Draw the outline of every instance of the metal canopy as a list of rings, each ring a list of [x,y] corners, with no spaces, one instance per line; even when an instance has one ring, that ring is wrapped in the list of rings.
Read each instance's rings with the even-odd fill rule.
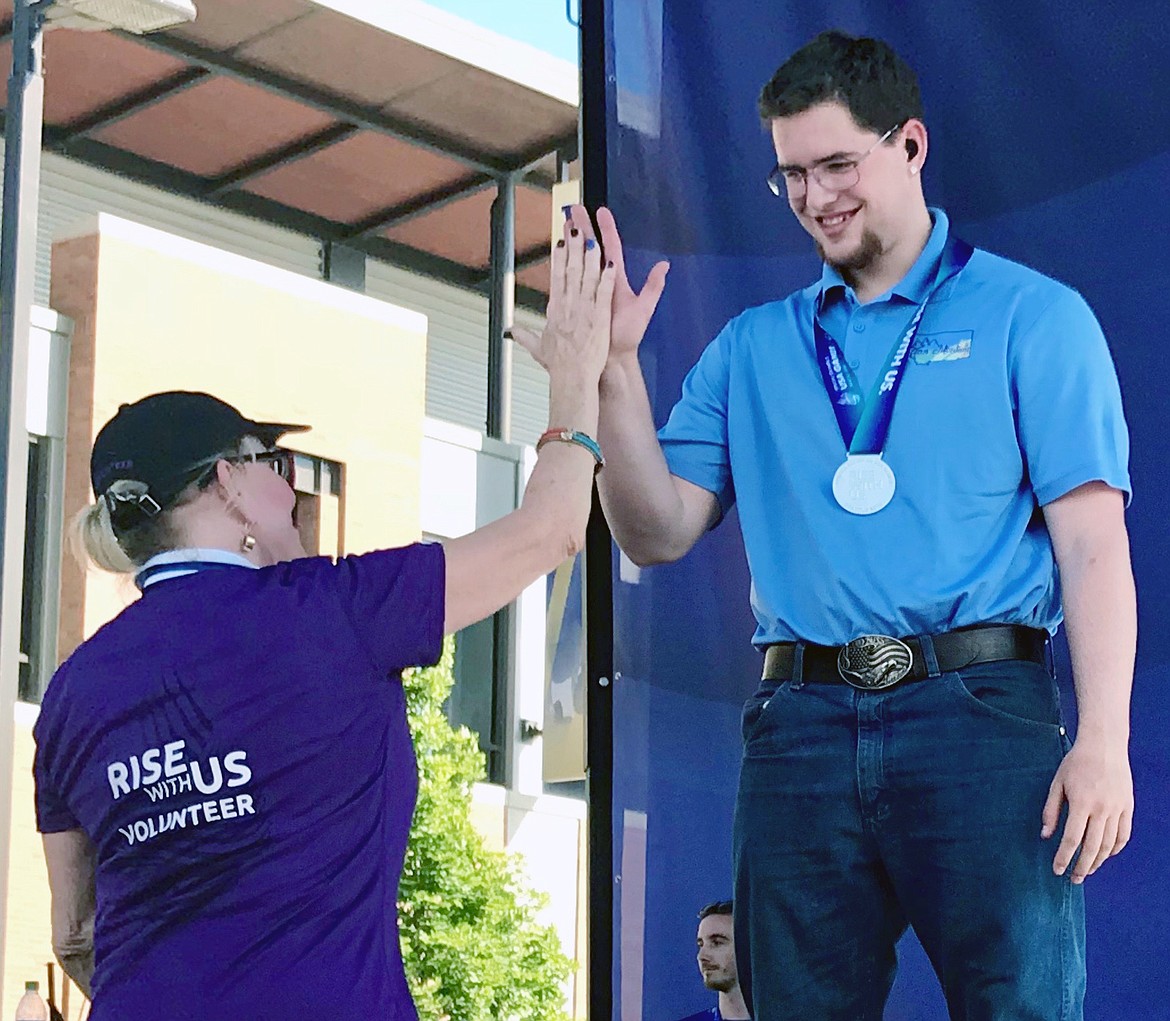
[[[126,177],[341,245],[466,288],[487,292],[491,279],[491,204],[500,186],[511,179],[515,187],[515,260],[518,303],[544,308],[551,223],[551,188],[562,160],[576,157],[575,69],[547,58],[544,79],[529,82],[491,67],[530,66],[545,56],[440,14],[419,33],[368,23],[309,0],[200,0],[196,23],[153,36],[55,31],[46,34],[45,148]],[[0,0],[0,61],[9,62],[12,1]],[[397,0],[391,20],[425,8],[412,0]],[[444,45],[445,29],[460,45]]]

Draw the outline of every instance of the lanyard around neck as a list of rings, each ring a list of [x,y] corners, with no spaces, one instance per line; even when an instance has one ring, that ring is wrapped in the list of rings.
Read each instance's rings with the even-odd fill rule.
[[[890,350],[885,370],[872,385],[869,395],[865,396],[837,341],[825,329],[820,318],[822,296],[814,313],[814,334],[817,359],[826,390],[830,398],[846,448],[850,454],[878,454],[883,451],[887,440],[895,401],[909,361],[908,357],[927,307],[943,287],[967,265],[974,251],[970,245],[958,239],[949,239],[942,254],[936,282]]]

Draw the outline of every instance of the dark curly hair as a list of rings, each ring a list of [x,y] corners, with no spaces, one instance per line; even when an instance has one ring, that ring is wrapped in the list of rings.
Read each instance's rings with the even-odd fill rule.
[[[857,38],[836,30],[824,31],[785,61],[762,90],[758,102],[760,116],[766,121],[795,115],[824,102],[838,102],[845,106],[860,127],[882,134],[910,119],[923,117],[922,99],[916,74],[887,43],[871,38]]]

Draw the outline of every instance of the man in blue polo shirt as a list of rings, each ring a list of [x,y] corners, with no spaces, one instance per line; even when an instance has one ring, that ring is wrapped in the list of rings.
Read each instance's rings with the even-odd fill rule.
[[[640,293],[626,283],[618,232],[608,211],[597,214],[603,245],[618,268],[610,357],[601,384],[602,500],[616,539],[634,561],[647,565],[681,558],[737,502],[752,581],[757,646],[765,653],[762,686],[743,711],[744,754],[735,821],[735,929],[740,981],[756,1021],[880,1019],[894,973],[896,940],[911,924],[935,965],[954,1018],[1080,1019],[1084,986],[1083,882],[1128,840],[1134,803],[1126,742],[1137,616],[1123,510],[1129,493],[1127,433],[1114,369],[1102,332],[1085,302],[1067,286],[956,239],[944,211],[926,206],[919,174],[929,151],[918,86],[912,70],[884,43],[830,31],[792,55],[765,87],[759,101],[778,159],[768,183],[811,236],[825,264],[819,282],[732,319],[694,366],[667,424],[656,437],[636,350],[664,286],[666,265],[655,267]],[[1075,745],[1066,736],[1048,663],[1047,638],[1065,619],[1081,721]]]

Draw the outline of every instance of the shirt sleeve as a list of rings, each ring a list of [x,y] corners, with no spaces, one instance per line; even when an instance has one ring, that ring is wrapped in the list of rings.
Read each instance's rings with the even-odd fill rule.
[[[1032,488],[1041,507],[1088,482],[1101,481],[1130,497],[1129,439],[1116,372],[1103,332],[1087,303],[1073,290],[1065,287],[1034,323],[1017,338],[1011,356],[1018,433]]]
[[[58,833],[81,828],[81,825],[67,805],[51,776],[50,764],[55,743],[51,720],[43,706],[34,728],[35,748],[33,768],[37,830],[42,833]]]
[[[341,601],[361,644],[376,667],[395,673],[409,666],[432,666],[441,657],[445,608],[445,563],[443,547],[438,543],[420,543],[406,547],[341,558],[336,564]]]
[[[728,438],[728,404],[731,349],[736,323],[733,319],[707,347],[684,381],[681,396],[658,435],[665,458],[672,474],[711,492],[717,497],[724,516],[735,502]]]

